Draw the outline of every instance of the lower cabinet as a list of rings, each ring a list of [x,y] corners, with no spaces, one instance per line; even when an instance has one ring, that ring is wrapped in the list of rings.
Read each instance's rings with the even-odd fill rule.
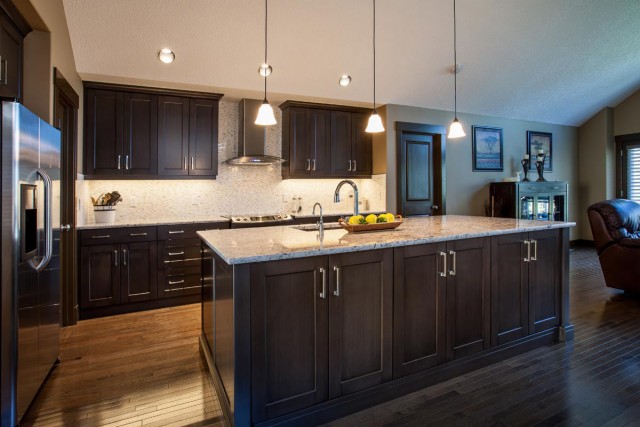
[[[391,352],[392,346],[393,250],[381,250],[253,264],[251,268],[251,320],[252,358],[252,409],[255,421],[265,420],[382,383],[392,378]]]
[[[560,292],[562,245],[560,232],[555,229],[535,232],[496,236],[492,238],[492,277],[491,284],[492,288],[491,315],[492,320],[491,345],[500,345],[531,334],[549,329],[560,324],[561,296]]]
[[[156,299],[157,293],[157,243],[155,242],[142,242],[125,244],[121,245],[122,260],[121,263],[121,302],[132,302],[147,301]]]
[[[490,319],[489,302],[490,280],[490,250],[489,239],[478,238],[397,248],[394,252],[394,377],[398,378],[424,370],[448,361],[482,351],[490,346]]]

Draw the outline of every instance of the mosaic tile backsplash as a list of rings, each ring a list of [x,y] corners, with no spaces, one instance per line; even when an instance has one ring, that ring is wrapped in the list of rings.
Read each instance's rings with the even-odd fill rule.
[[[297,214],[310,215],[314,202],[320,202],[326,214],[350,212],[353,208],[353,198],[348,196],[352,189],[345,186],[342,190],[342,203],[333,203],[333,193],[340,179],[282,180],[279,166],[255,167],[228,166],[224,161],[237,155],[238,135],[238,103],[221,101],[219,112],[219,168],[217,180],[77,180],[77,196],[79,201],[78,224],[90,224],[94,222],[90,196],[97,197],[102,193],[118,190],[124,201],[116,206],[118,222],[188,218],[204,218],[217,216],[254,213],[265,214],[284,212],[291,213],[296,202],[291,199],[301,197],[302,210]],[[361,204],[361,209],[376,211],[385,211],[386,175],[376,175],[369,179],[355,179],[360,195],[366,202]],[[281,112],[274,108],[278,124],[268,128],[266,154],[279,156],[281,152]]]

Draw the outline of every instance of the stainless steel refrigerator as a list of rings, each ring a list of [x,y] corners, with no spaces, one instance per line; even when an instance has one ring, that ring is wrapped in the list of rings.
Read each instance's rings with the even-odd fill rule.
[[[2,190],[1,213],[1,290],[0,319],[1,336],[0,359],[0,395],[1,411],[0,426],[14,426],[19,422],[57,360],[59,347],[60,309],[60,132],[18,103],[2,101],[1,158],[1,184]]]

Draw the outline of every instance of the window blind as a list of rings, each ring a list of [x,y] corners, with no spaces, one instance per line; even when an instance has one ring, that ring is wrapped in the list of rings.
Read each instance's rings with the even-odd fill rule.
[[[627,194],[627,198],[634,201],[640,202],[640,146],[627,148]]]

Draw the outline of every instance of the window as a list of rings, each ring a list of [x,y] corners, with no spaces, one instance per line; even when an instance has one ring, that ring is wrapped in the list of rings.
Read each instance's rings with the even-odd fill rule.
[[[617,149],[619,156],[617,183],[618,197],[629,199],[640,203],[640,134],[634,135],[627,135],[617,138]]]

